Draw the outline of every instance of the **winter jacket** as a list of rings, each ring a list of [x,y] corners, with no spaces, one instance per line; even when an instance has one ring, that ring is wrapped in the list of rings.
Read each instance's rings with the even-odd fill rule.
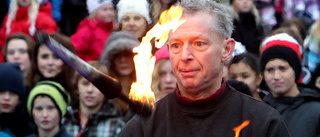
[[[119,116],[117,111],[112,102],[110,102],[106,101],[99,111],[95,114],[90,115],[88,122],[85,128],[81,130],[79,115],[80,111],[79,110],[79,103],[78,103],[71,107],[71,106],[68,107],[68,111],[66,116],[65,117],[64,124],[68,133],[75,137],[79,135],[79,133],[80,133],[82,137],[113,137],[118,136],[119,132],[120,133],[121,129],[124,125],[125,124]]]
[[[15,19],[12,20],[10,27],[11,27],[11,30],[8,35],[6,32],[6,25],[8,17],[8,14],[5,18],[2,24],[0,31],[0,63],[3,62],[2,48],[7,38],[10,34],[19,33],[21,32],[31,37],[34,37],[29,32],[29,28],[30,26],[28,14],[29,7],[19,7],[17,11]],[[40,5],[39,12],[38,12],[35,24],[35,29],[39,30],[43,29],[49,33],[53,33],[57,32],[58,28],[57,24],[55,22],[52,17],[52,11],[50,2],[45,2]]]
[[[71,40],[77,52],[77,55],[85,61],[96,61],[101,55],[103,51],[105,43],[109,36],[111,32],[113,27],[113,23],[111,22],[106,22],[102,21],[97,18],[93,19],[88,19],[86,18],[80,22],[77,31],[74,35],[71,36]]]
[[[280,115],[276,110],[264,103],[241,93],[232,88],[224,82],[221,88],[208,98],[200,100],[194,101],[181,96],[178,89],[174,92],[170,93],[165,97],[157,102],[155,108],[150,117],[142,117],[136,116],[130,120],[122,130],[119,137],[198,137],[234,137],[235,133],[234,128],[239,126],[247,120],[249,121],[240,132],[240,137],[289,137],[289,134]]]
[[[235,40],[239,42],[241,42],[241,44],[245,46],[247,51],[257,56],[259,56],[259,50],[260,44],[262,40],[264,33],[263,34],[263,29],[261,25],[257,25],[254,15],[250,13],[239,13],[239,20],[235,19],[234,20],[234,30],[231,37]]]
[[[52,137],[73,137],[67,133],[64,126],[61,126],[57,134],[56,134]],[[32,134],[27,136],[25,137],[38,137],[38,135],[36,134]]]
[[[55,21],[58,22],[61,20],[61,8],[62,0],[44,0],[42,1],[47,1],[51,2],[52,6],[52,15]]]
[[[270,94],[266,96],[263,100],[279,111],[288,129],[288,130],[292,137],[315,137],[320,135],[320,99],[320,93],[314,90],[306,88],[302,89],[300,89],[300,94],[296,97],[281,97],[275,98]]]

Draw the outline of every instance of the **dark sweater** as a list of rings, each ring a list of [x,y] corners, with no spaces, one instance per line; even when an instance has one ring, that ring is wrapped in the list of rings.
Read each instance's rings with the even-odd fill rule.
[[[275,98],[270,94],[264,98],[264,102],[265,101],[276,109],[278,110],[287,126],[288,130],[292,137],[311,137],[320,136],[320,96],[319,92],[316,91],[311,89],[305,88],[304,89],[300,89],[301,93],[296,97],[281,97]]]
[[[284,123],[281,118],[280,114],[275,109],[264,103],[241,93],[228,86],[224,82],[223,86],[211,96],[200,101],[191,101],[180,96],[179,91],[171,93],[161,100],[157,102],[155,110],[151,116],[147,118],[136,116],[129,121],[120,134],[120,137],[198,137],[234,137],[235,135],[233,128],[238,126],[246,120],[250,120],[250,124],[241,130],[240,136],[245,137],[290,137]]]

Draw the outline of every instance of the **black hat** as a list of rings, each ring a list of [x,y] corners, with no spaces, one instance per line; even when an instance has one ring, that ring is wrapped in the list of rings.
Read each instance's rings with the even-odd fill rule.
[[[25,91],[23,75],[22,70],[21,72],[20,67],[18,64],[14,63],[1,63],[0,66],[0,91],[8,90],[18,94],[19,95],[21,100],[24,101],[25,97]]]

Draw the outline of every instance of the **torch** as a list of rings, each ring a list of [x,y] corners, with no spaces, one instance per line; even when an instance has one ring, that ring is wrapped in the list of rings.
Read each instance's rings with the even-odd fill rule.
[[[120,91],[122,91],[121,84],[116,79],[101,72],[84,61],[76,55],[67,49],[62,45],[47,34],[48,33],[41,32],[36,35],[36,41],[40,43],[45,43],[45,45],[67,64],[74,69],[89,81],[103,93],[106,98],[111,99],[118,97],[127,103],[128,103],[132,111],[142,116],[146,117],[150,115],[152,111],[152,106],[136,101],[131,100]]]

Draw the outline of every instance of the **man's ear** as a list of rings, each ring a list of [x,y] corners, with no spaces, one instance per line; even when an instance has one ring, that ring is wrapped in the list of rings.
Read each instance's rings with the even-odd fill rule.
[[[235,47],[235,42],[233,38],[229,38],[225,40],[224,39],[223,52],[222,60],[223,62],[226,61],[231,57]]]

